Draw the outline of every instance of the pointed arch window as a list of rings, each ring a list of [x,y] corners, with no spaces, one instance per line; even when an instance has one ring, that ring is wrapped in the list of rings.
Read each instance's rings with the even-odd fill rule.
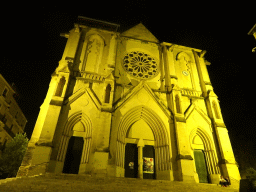
[[[66,81],[65,78],[66,77],[62,77],[59,82],[58,85],[55,95],[56,96],[61,96],[62,94],[63,89]]]
[[[6,98],[8,91],[8,90],[9,89],[5,88],[2,94],[4,98],[5,96]]]
[[[112,85],[108,84],[105,91],[105,103],[109,103],[110,99],[111,86]]]
[[[220,116],[217,105],[215,101],[213,101],[213,108],[215,115],[216,118],[219,119],[220,119]]]
[[[178,95],[175,96],[176,112],[178,113],[181,113],[180,100]]]
[[[82,67],[82,71],[86,71],[98,73],[99,67],[102,57],[104,46],[104,41],[102,37],[96,34],[92,35],[91,35],[87,41],[87,45],[83,63]]]

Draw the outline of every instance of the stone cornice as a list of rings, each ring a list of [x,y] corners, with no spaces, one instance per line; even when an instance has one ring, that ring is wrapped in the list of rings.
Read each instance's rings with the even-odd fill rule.
[[[181,45],[179,45],[171,43],[166,42],[162,42],[161,45],[169,46],[173,46],[173,48],[179,48],[188,50],[192,50],[192,49],[196,51],[196,52],[200,52],[201,54],[202,50],[194,48],[188,47]]]
[[[91,73],[85,72],[73,71],[72,74],[72,76],[76,77],[78,79],[86,80],[90,80],[94,82],[102,82],[104,81],[106,77],[102,75]]]
[[[202,96],[202,92],[201,91],[197,91],[188,89],[181,89],[181,92],[182,96],[185,96],[199,98],[204,98]]]

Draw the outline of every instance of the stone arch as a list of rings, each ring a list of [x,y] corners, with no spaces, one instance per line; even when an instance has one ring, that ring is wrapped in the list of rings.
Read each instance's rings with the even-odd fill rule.
[[[103,53],[104,45],[105,45],[104,40],[100,35],[96,34],[93,34],[89,36],[86,41],[87,42],[86,47],[84,58],[81,71],[85,71],[98,73],[99,66],[101,62]]]
[[[76,136],[78,135],[74,132],[80,132],[78,137],[83,137],[84,142],[82,155],[81,160],[81,164],[85,164],[88,163],[89,159],[89,153],[91,145],[92,131],[92,127],[91,122],[88,116],[87,116],[81,112],[76,112],[69,117],[64,126],[64,127],[61,138],[60,145],[58,152],[57,160],[63,162],[64,162],[67,150],[69,140],[72,136]],[[79,130],[73,130],[73,129],[77,123],[82,123],[82,127],[80,124]]]
[[[213,142],[209,135],[201,128],[197,128],[193,130],[192,130],[190,134],[190,142],[192,150],[193,150],[192,144],[195,136],[200,136],[198,137],[202,140],[204,147],[204,153],[205,155],[208,172],[210,174],[220,174],[220,170],[218,166],[217,157],[214,146],[213,147]]]
[[[127,132],[132,124],[137,121],[141,119],[142,119],[148,124],[152,131],[154,136],[155,144],[154,146],[155,150],[155,155],[156,171],[161,171],[170,170],[171,165],[170,164],[170,145],[167,131],[165,126],[162,121],[155,112],[154,112],[150,109],[144,106],[139,106],[132,109],[125,114],[118,127],[117,138],[116,162],[116,165],[120,167],[124,168],[125,148],[125,139]]]
[[[184,61],[185,60],[188,62],[191,60],[188,54],[184,52],[179,52],[177,55],[176,60],[180,60],[183,56],[184,57]]]

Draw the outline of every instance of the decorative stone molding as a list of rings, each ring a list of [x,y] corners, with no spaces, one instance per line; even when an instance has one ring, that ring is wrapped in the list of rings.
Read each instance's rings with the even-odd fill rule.
[[[63,102],[63,99],[65,98],[54,96],[53,95],[51,102],[50,100],[50,105],[52,105],[61,106]]]
[[[181,92],[182,96],[195,97],[202,97],[202,92],[201,91],[197,91],[189,89],[181,89]]]
[[[168,138],[168,133],[166,128],[164,124],[157,114],[150,109],[145,106],[139,106],[132,109],[126,113],[119,123],[118,127],[117,136],[117,141],[116,162],[116,166],[118,166],[124,168],[125,148],[125,142],[126,134],[130,126],[135,122],[141,119],[143,119],[150,127],[151,128],[155,138],[155,146],[156,170],[159,171],[170,170],[170,161],[171,157],[169,153],[169,149],[170,145]],[[168,155],[163,155],[163,154],[167,154]]]
[[[219,164],[229,164],[229,162],[225,159],[221,159],[219,162]]]
[[[71,74],[75,77],[80,78],[86,80],[91,80],[95,81],[102,82],[105,80],[105,76],[104,76],[97,74],[87,72],[83,72],[75,71]]]
[[[226,128],[226,125],[225,124],[221,122],[222,123],[218,122],[215,122],[216,126],[219,127]]]
[[[81,122],[83,126],[83,131],[82,131],[84,142],[82,155],[81,160],[81,164],[83,164],[88,163],[91,146],[92,134],[92,123],[89,117],[85,114],[80,111],[78,111],[70,116],[67,120],[65,124],[64,129],[62,133],[60,145],[58,151],[57,160],[63,162],[64,162],[65,157],[66,155],[68,144],[70,137],[73,136],[74,132],[73,129],[74,125],[78,122]]]
[[[185,117],[181,116],[182,117],[178,116],[175,116],[176,121],[179,122],[185,122],[186,124],[186,120]]]
[[[202,141],[204,146],[204,150],[207,164],[209,165],[208,168],[209,175],[210,174],[219,174],[220,172],[219,166],[217,164],[217,155],[215,151],[213,141],[211,137],[204,129],[200,128],[194,128],[190,133],[189,139],[192,151],[193,149],[193,140],[196,135],[199,136]]]
[[[123,67],[127,73],[137,78],[142,79],[150,79],[158,75],[159,71],[159,66],[154,57],[148,54],[141,51],[133,51],[126,54],[123,60]]]
[[[176,160],[184,159],[187,160],[194,160],[191,155],[184,155],[178,154],[176,158]]]
[[[52,147],[52,145],[53,147],[52,142],[48,142],[40,141],[40,140],[34,145],[39,146],[43,146]]]
[[[174,79],[178,80],[178,77],[175,75],[170,75],[170,78],[174,78]]]
[[[205,85],[212,85],[211,82],[208,82],[204,81]]]

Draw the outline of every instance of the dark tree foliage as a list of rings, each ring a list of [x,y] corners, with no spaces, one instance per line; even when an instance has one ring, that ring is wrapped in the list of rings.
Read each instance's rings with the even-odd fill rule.
[[[26,133],[22,134],[16,134],[16,135],[11,141],[7,143],[5,148],[1,156],[0,157],[0,172],[4,173],[8,173],[8,177],[15,177],[19,168],[21,164],[25,153],[27,149],[27,146],[29,141],[26,135]]]

